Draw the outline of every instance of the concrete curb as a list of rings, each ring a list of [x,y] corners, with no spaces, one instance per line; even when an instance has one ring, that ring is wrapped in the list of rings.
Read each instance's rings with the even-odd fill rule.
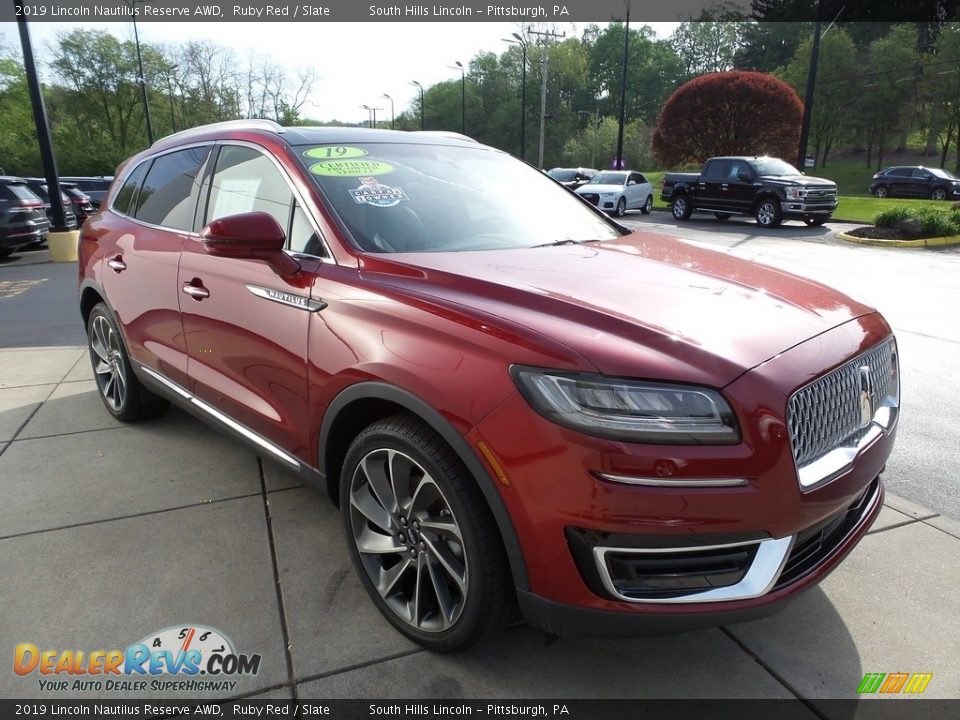
[[[849,242],[864,245],[883,247],[916,248],[949,246],[960,245],[960,235],[942,237],[911,240],[887,240],[857,237],[841,231],[836,231],[836,238]]]

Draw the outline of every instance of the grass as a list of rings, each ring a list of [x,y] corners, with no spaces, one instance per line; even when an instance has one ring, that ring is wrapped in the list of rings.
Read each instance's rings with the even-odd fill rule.
[[[873,224],[876,218],[881,212],[885,212],[897,207],[902,207],[911,210],[931,209],[946,212],[950,206],[950,202],[926,200],[900,199],[880,199],[869,197],[860,197],[840,196],[838,200],[838,207],[834,215],[835,219],[868,224]]]

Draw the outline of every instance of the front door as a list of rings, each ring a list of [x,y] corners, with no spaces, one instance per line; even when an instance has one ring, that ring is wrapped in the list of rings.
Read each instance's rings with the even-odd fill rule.
[[[747,213],[751,212],[755,196],[755,173],[752,167],[747,162],[740,160],[735,160],[730,163],[728,171],[726,199],[728,208],[734,212]]]
[[[321,261],[300,257],[301,273],[284,278],[264,260],[217,256],[207,252],[200,238],[194,236],[183,246],[178,283],[181,294],[182,319],[188,352],[191,392],[213,413],[266,449],[274,458],[294,465],[296,458],[308,458],[307,345],[310,316],[315,309],[309,300],[313,272]],[[257,210],[273,215],[289,237],[305,224],[287,175],[272,158],[253,146],[225,144],[219,147],[205,211],[198,225],[226,216]]]

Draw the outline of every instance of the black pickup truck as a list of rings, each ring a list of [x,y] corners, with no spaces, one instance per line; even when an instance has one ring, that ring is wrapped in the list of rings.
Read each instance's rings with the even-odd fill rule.
[[[707,160],[701,173],[667,173],[664,177],[661,199],[671,204],[672,214],[676,220],[687,220],[694,211],[711,211],[720,220],[726,220],[734,214],[753,215],[759,225],[770,228],[779,226],[784,219],[798,219],[810,226],[821,225],[829,219],[837,206],[837,185],[829,180],[805,176],[791,165],[779,159],[768,157],[718,157]]]

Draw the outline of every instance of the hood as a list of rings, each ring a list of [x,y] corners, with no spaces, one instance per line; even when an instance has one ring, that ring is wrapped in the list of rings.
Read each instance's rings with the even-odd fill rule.
[[[623,191],[623,186],[616,184],[598,184],[588,183],[577,188],[578,193],[580,191],[594,193],[617,193]]]
[[[788,175],[784,176],[760,176],[760,179],[770,183],[781,183],[785,185],[816,186],[823,186],[836,187],[835,182],[827,179],[803,175]]]
[[[702,383],[720,388],[751,368],[802,342],[873,310],[826,286],[722,252],[659,235],[636,233],[616,240],[590,244],[489,251],[379,255],[364,268],[369,278],[452,302],[530,329],[533,335],[563,343],[593,366],[584,368],[610,375]]]

